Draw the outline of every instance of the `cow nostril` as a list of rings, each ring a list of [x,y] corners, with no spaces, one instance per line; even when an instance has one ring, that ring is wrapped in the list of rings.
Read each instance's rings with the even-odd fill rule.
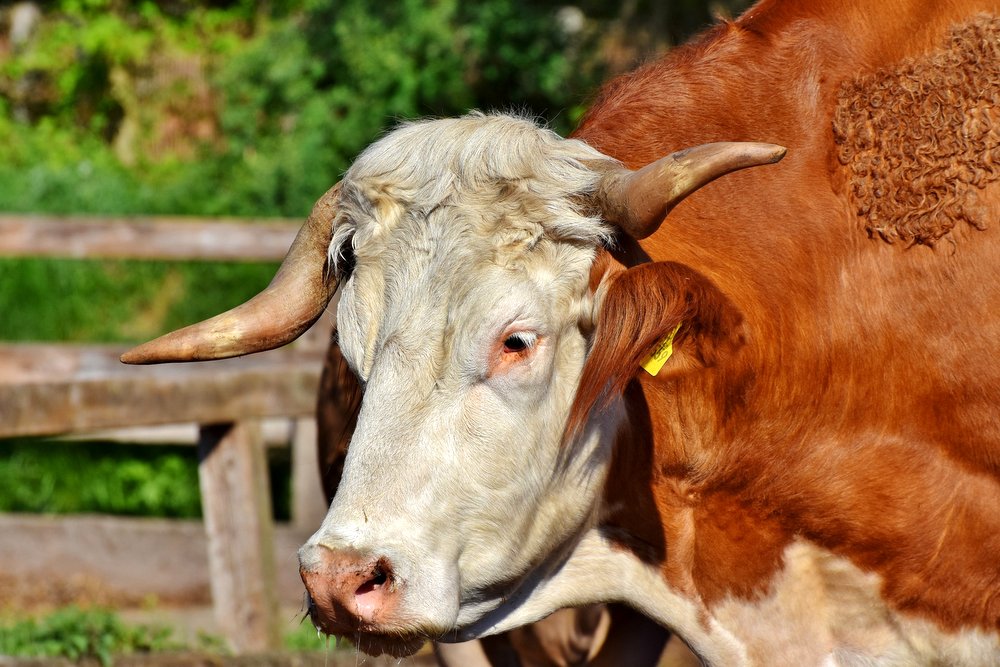
[[[375,565],[372,571],[371,577],[355,590],[355,595],[361,595],[372,592],[390,581],[391,573],[388,567],[384,562],[381,561]]]

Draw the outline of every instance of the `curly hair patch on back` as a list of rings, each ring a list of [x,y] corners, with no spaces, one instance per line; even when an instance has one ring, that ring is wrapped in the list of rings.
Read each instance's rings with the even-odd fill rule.
[[[952,29],[945,47],[931,54],[901,62],[894,67],[855,78],[842,85],[832,124],[839,162],[848,168],[848,196],[870,237],[878,236],[890,243],[898,240],[908,244],[931,244],[950,232],[960,219],[978,230],[986,228],[986,211],[979,201],[978,191],[1000,178],[1000,16],[981,15]]]

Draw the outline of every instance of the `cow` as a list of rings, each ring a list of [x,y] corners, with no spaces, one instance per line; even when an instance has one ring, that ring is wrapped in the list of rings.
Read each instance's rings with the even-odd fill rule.
[[[245,305],[137,348],[123,357],[128,362],[195,360],[249,353],[286,343],[318,317],[339,286],[338,343],[365,390],[339,490],[322,525],[300,550],[300,567],[320,630],[359,639],[362,650],[405,655],[428,638],[457,642],[509,630],[568,606],[620,600],[674,631],[709,665],[1000,665],[1000,364],[1000,230],[1000,9],[995,0],[762,0],[740,17],[603,87],[572,137],[564,139],[521,117],[479,114],[405,124],[370,146],[318,202],[269,288]]]

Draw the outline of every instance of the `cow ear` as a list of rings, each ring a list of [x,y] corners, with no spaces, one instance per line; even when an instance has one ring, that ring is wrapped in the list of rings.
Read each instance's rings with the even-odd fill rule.
[[[596,325],[569,423],[579,426],[594,409],[602,409],[621,393],[637,373],[647,373],[641,366],[668,339],[674,353],[657,373],[657,377],[668,377],[717,364],[721,357],[733,351],[743,343],[742,314],[709,279],[688,266],[671,261],[644,264],[619,272],[605,272],[601,281],[594,291]]]
[[[598,322],[601,305],[614,276],[623,271],[625,267],[607,250],[602,248],[598,250],[591,267],[587,297],[580,312],[579,324],[581,330],[588,338],[592,338]]]

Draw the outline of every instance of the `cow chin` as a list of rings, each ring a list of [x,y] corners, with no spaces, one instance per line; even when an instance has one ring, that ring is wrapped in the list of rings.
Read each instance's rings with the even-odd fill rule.
[[[423,647],[428,640],[425,635],[401,635],[360,632],[352,635],[328,635],[340,640],[348,641],[363,653],[375,657],[385,654],[397,659],[411,656]],[[322,633],[322,628],[317,627]]]
[[[333,635],[339,639],[349,641],[361,652],[374,657],[385,654],[397,659],[411,656],[421,649],[428,640],[426,636],[414,634],[409,635],[382,634],[365,632],[352,635]]]
[[[397,658],[402,658],[410,656],[417,652],[427,641],[427,637],[414,635],[410,636],[398,636],[367,633],[358,635],[353,638],[346,638],[352,641],[361,652],[375,657],[385,654]]]
[[[432,632],[425,628],[405,627],[394,627],[390,624],[370,623],[362,622],[332,605],[317,605],[312,596],[307,593],[307,613],[314,626],[323,634],[351,642],[361,651],[372,656],[386,654],[396,658],[406,657],[415,653],[426,643],[428,637],[443,634],[443,632]]]

